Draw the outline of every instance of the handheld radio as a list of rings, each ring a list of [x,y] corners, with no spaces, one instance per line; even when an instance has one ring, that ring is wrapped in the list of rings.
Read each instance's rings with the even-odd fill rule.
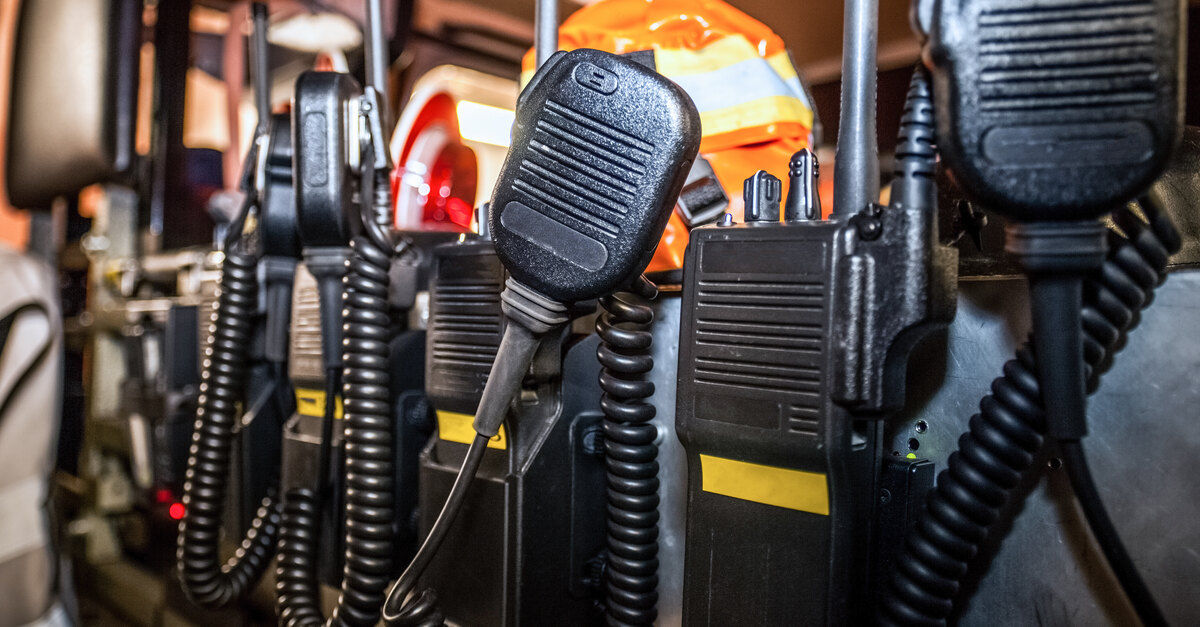
[[[926,84],[916,77],[902,122],[892,206],[867,205],[821,220],[811,178],[816,170],[811,154],[799,153],[792,160],[791,196],[781,223],[779,181],[763,171],[745,181],[746,223],[736,224],[730,219],[694,230],[685,263],[676,426],[688,455],[688,510],[683,623],[782,624],[801,616],[816,624],[853,624],[867,620],[875,574],[866,566],[872,561],[883,444],[879,433],[884,420],[903,405],[907,357],[918,340],[953,318],[957,254],[938,240],[933,172],[933,121]]]
[[[437,614],[436,599],[427,591],[405,602],[462,507],[490,439],[496,436],[543,337],[560,331],[569,318],[569,305],[612,292],[646,267],[699,147],[699,121],[695,106],[679,87],[633,61],[598,51],[583,49],[554,55],[541,68],[519,98],[513,141],[491,200],[490,229],[498,256],[509,276],[500,300],[507,324],[473,420],[474,434],[458,477],[421,550],[391,592],[383,617],[391,624],[415,624]]]

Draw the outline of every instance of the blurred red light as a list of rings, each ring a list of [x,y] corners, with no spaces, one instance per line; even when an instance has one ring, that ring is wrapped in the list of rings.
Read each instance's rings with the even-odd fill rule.
[[[171,504],[168,510],[169,517],[174,520],[181,520],[184,516],[186,512],[185,506],[181,503],[177,502]]]
[[[158,489],[155,493],[155,499],[157,503],[161,504],[170,503],[173,499],[173,495],[171,490],[163,488],[165,489]]]

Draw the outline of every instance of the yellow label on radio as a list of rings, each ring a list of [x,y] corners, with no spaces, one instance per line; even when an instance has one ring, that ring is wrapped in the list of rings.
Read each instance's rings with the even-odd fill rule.
[[[296,410],[298,414],[308,416],[321,418],[325,416],[326,392],[320,390],[296,388]],[[339,419],[343,418],[343,404],[341,396],[335,398],[336,405],[334,418]]]
[[[437,414],[439,434],[440,439],[469,445],[474,441],[476,434],[473,426],[474,416],[460,413],[438,410]],[[507,439],[505,427],[501,425],[498,434],[488,442],[488,448],[499,449],[507,449]]]
[[[829,515],[829,503],[827,477],[823,474],[769,466],[705,455],[700,455],[702,479],[702,489],[707,492],[759,503],[822,515]]]

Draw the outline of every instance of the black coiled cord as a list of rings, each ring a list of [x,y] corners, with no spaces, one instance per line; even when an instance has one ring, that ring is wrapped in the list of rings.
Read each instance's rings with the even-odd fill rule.
[[[652,625],[656,618],[658,574],[657,545],[659,512],[657,427],[650,422],[655,416],[655,407],[645,401],[654,394],[654,384],[645,379],[654,364],[650,351],[652,339],[650,328],[655,314],[647,301],[657,295],[657,288],[643,276],[633,281],[629,291],[616,293],[599,300],[603,311],[595,324],[602,342],[597,351],[601,366],[600,385],[603,391],[601,403],[604,414],[605,455],[608,483],[607,564],[606,571],[607,621],[609,625]]]
[[[329,491],[329,476],[332,454],[332,426],[335,421],[339,378],[335,370],[326,371],[326,394],[320,456],[317,475],[318,481],[316,488],[298,487],[287,490],[283,510],[283,519],[276,570],[276,604],[279,626],[286,627],[321,624],[325,621],[319,604],[320,588],[316,578],[320,532],[321,504],[325,502]]]
[[[346,280],[343,367],[346,527],[346,552],[341,594],[329,624],[356,627],[373,627],[379,620],[392,567],[394,506],[393,429],[389,400],[387,287],[391,252],[370,238],[361,235],[352,241],[353,254]],[[280,624],[289,627],[307,627],[323,623],[316,584],[313,578],[316,562],[319,505],[315,494],[308,490],[289,490],[284,534],[281,539],[277,589]]]
[[[1040,448],[1046,428],[1042,409],[1034,354],[1027,343],[1004,367],[1004,376],[993,381],[992,394],[981,399],[980,413],[970,418],[970,430],[959,439],[959,449],[950,456],[947,469],[940,472],[935,489],[896,561],[880,610],[880,622],[904,625],[943,625],[952,611],[960,582],[1007,499]],[[1085,283],[1083,317],[1084,355],[1089,371],[1089,391],[1094,391],[1101,374],[1164,278],[1169,256],[1180,249],[1181,237],[1152,194],[1141,201],[1145,223],[1129,208],[1120,209],[1112,217],[1125,236],[1110,232],[1109,252],[1102,269]]]
[[[347,625],[373,626],[378,622],[390,578],[395,530],[393,427],[392,409],[389,402],[389,323],[387,297],[391,253],[364,235],[352,241],[354,252],[348,277],[345,304],[343,389],[345,413],[346,566],[339,608],[334,614],[335,623],[340,616]]]
[[[319,603],[320,594],[316,576],[320,527],[320,501],[314,490],[306,488],[294,488],[286,492],[283,511],[283,521],[276,571],[276,606],[279,627],[296,627],[322,624],[324,620]]]
[[[238,407],[246,375],[247,351],[252,342],[253,322],[257,304],[256,274],[257,260],[234,245],[228,247],[222,270],[218,299],[208,342],[202,375],[199,404],[187,466],[183,500],[186,512],[180,522],[177,553],[177,570],[186,596],[200,606],[218,608],[237,601],[251,590],[271,560],[280,523],[280,512],[273,490],[268,492],[234,557],[224,564],[220,556],[221,527],[231,460],[231,448],[239,416]]]

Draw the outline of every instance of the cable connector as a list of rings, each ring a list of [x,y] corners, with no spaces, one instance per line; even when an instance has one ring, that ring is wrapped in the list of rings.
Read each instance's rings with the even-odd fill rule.
[[[1081,334],[1071,331],[1079,328],[1083,298],[1082,287],[1084,278],[1102,266],[1107,252],[1107,229],[1101,221],[1010,223],[1006,229],[1006,251],[1015,256],[1029,277],[1032,306],[1033,334],[1048,432],[1057,439],[1080,439],[1087,434],[1086,403],[1086,377]]]
[[[511,278],[506,281],[506,287],[501,295],[503,312],[511,320],[520,324],[536,334],[543,335],[568,322],[568,306],[549,298]]]
[[[340,370],[342,362],[341,349],[342,345],[343,309],[343,281],[348,271],[348,266],[352,253],[349,247],[308,247],[304,249],[304,262],[307,269],[316,279],[318,286],[323,371]]]
[[[1005,251],[1015,256],[1027,272],[1041,274],[1087,273],[1098,268],[1103,264],[1107,250],[1107,229],[1103,222],[1092,220],[1076,222],[1055,222],[1009,223],[1006,227]]]
[[[507,414],[507,410],[526,375],[541,338],[569,321],[569,307],[547,297],[509,277],[501,296],[503,310],[510,323],[506,328],[476,414],[474,425],[476,432],[489,438],[494,437]]]

